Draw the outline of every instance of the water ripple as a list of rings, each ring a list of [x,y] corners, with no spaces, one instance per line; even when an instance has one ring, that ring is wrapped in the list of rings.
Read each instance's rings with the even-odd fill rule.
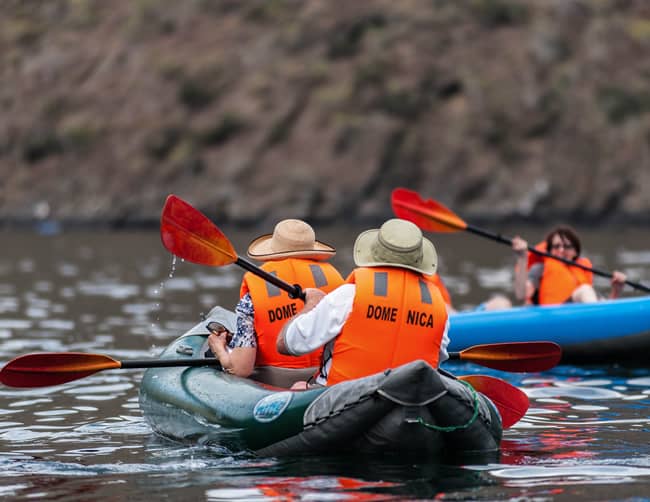
[[[619,392],[607,389],[587,387],[583,386],[563,384],[559,385],[535,388],[527,388],[523,389],[530,398],[552,398],[563,397],[587,400],[596,400],[619,399],[623,396]]]
[[[215,469],[239,463],[231,456],[224,457],[211,455],[209,450],[197,450],[198,455],[194,454],[192,449],[187,448],[180,450],[171,449],[168,461],[128,463],[130,462],[98,463],[87,465],[75,462],[53,461],[37,461],[29,456],[15,453],[6,453],[0,454],[0,477],[11,477],[26,473],[44,475],[83,476],[105,474],[126,474],[184,472],[195,470],[200,472],[206,469]],[[129,447],[95,446],[97,447],[74,449],[68,451],[61,456],[101,456],[115,453],[119,451],[133,449],[133,445]],[[149,460],[155,460],[154,456]]]
[[[140,291],[140,287],[134,284],[114,283],[99,283],[81,282],[78,286],[79,291],[86,296],[103,296],[115,299],[126,299],[132,297],[138,296]]]
[[[537,466],[511,467],[493,470],[489,470],[490,474],[497,478],[502,478],[516,482],[516,486],[537,486],[547,484],[569,484],[574,485],[580,483],[607,484],[622,483],[631,481],[638,477],[645,476],[650,476],[650,469],[646,468],[621,465],[598,465],[589,464],[585,465],[565,466]]]

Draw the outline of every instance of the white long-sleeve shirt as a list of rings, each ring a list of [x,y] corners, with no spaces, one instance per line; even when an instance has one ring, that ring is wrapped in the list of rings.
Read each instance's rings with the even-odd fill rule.
[[[355,284],[343,284],[328,294],[311,310],[294,318],[285,328],[285,346],[292,355],[300,355],[312,352],[322,346],[334,340],[341,331],[352,310],[356,289]],[[449,320],[447,320],[439,351],[439,364],[448,359],[447,347],[450,341],[448,336]],[[323,372],[327,374],[332,361],[328,358]],[[317,382],[322,384],[326,383],[324,379],[319,376]]]

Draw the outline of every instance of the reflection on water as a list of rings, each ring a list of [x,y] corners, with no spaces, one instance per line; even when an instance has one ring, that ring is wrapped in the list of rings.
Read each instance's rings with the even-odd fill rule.
[[[33,389],[0,388],[0,495],[4,498],[146,498],[165,497],[206,500],[341,499],[387,500],[397,498],[491,500],[509,498],[550,499],[561,496],[587,500],[632,497],[647,493],[650,486],[650,446],[646,435],[649,428],[650,370],[609,365],[596,367],[561,366],[543,374],[515,375],[457,363],[446,368],[457,373],[485,373],[504,378],[523,388],[531,399],[531,409],[519,424],[505,432],[499,464],[459,466],[406,463],[394,458],[363,459],[259,459],[242,452],[229,452],[215,447],[173,444],[152,435],[138,408],[138,388],[142,370],[110,370],[58,386]],[[0,256],[0,359],[3,364],[15,356],[34,351],[71,351],[104,353],[118,359],[154,358],[166,344],[191,326],[215,305],[234,306],[242,271],[233,266],[210,269],[176,260],[163,250],[156,232],[38,236],[27,234],[2,234],[3,250]],[[441,269],[458,309],[476,305],[495,292],[509,293],[512,259],[508,249],[461,235],[433,237],[441,257]],[[648,244],[634,240],[639,232],[623,233],[617,239],[627,247],[616,249],[606,234],[585,234],[585,247],[598,267],[624,269],[633,281],[650,282]],[[358,229],[334,229],[321,233],[321,239],[338,245],[336,264],[345,275],[352,267],[351,246]],[[226,232],[242,253],[251,235]]]

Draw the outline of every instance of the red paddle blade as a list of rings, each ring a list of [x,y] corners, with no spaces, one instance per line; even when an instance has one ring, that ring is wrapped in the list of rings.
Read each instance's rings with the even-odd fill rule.
[[[417,192],[402,188],[398,188],[393,190],[391,197],[391,203],[394,214],[398,217],[412,222],[422,229],[431,232],[454,232],[463,230],[467,228],[467,224],[459,217],[445,206],[440,203],[430,199],[426,201],[422,200]]]
[[[529,407],[529,400],[527,395],[523,391],[503,380],[497,378],[484,375],[467,375],[458,377],[458,378],[470,384],[477,391],[483,394],[491,400],[499,411],[504,429],[509,428],[520,420],[525,414]]]
[[[166,249],[173,254],[191,262],[204,265],[219,266],[234,263],[238,257],[232,245],[225,235],[202,213],[183,200],[174,195],[168,195],[161,216],[161,240]]]
[[[553,342],[512,342],[508,343],[500,343],[479,345],[471,347],[460,352],[460,359],[477,363],[490,368],[514,372],[535,372],[544,371],[554,367],[559,363],[562,355],[561,347]]]
[[[39,387],[57,385],[87,376],[104,369],[112,369],[121,367],[121,363],[107,356],[102,355],[71,352],[55,353],[29,354],[18,357],[8,362],[0,371],[0,382],[7,386],[24,388],[29,387]]]

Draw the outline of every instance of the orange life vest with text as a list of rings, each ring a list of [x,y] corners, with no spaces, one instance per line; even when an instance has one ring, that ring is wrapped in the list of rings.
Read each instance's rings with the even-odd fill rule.
[[[438,366],[439,352],[447,319],[447,311],[440,292],[428,278],[416,272],[394,267],[355,268],[346,281],[355,284],[356,290],[352,311],[341,332],[334,342],[331,356],[332,360],[327,377],[327,385],[362,377],[420,359],[424,360],[434,367]]]
[[[250,293],[254,308],[254,323],[258,342],[256,361],[256,366],[276,366],[288,368],[305,368],[319,365],[322,349],[311,353],[296,357],[279,354],[276,348],[276,339],[282,327],[303,308],[303,300],[290,298],[287,292],[248,271],[244,276],[240,290],[240,297]],[[303,289],[308,287],[317,288],[327,293],[342,284],[344,280],[340,274],[331,264],[307,259],[288,258],[276,261],[268,261],[261,265],[262,269],[291,284],[299,284]]]

